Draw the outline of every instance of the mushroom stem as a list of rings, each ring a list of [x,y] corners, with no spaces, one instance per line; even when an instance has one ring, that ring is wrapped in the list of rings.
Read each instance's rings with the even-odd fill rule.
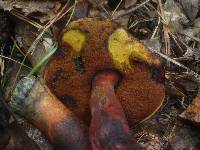
[[[44,133],[47,138],[53,145],[56,149],[63,150],[61,149],[79,150],[80,148],[83,150],[88,150],[90,145],[89,143],[88,132],[87,128],[77,119],[75,115],[58,100],[49,90],[46,86],[41,85],[41,83],[33,77],[31,76],[22,79],[15,88],[12,99],[10,103],[11,108],[16,112],[28,120]]]
[[[120,78],[119,74],[117,72],[108,70],[98,73],[95,77],[92,84],[92,90],[90,104],[91,102],[91,108],[92,118],[90,126],[90,139],[92,146],[93,149],[104,150],[126,150],[131,149],[138,150],[142,148],[136,143],[135,139],[131,136],[131,132],[128,125],[123,109],[117,97],[116,97],[114,88],[117,84]]]

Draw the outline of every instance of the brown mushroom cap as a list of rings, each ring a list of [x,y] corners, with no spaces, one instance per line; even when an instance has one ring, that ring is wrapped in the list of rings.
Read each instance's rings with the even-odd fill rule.
[[[63,32],[61,36],[61,47],[48,63],[43,74],[46,83],[50,89],[61,101],[65,101],[67,105],[80,119],[86,121],[87,125],[90,120],[90,111],[89,102],[91,94],[91,82],[97,71],[107,69],[116,70],[124,77],[116,90],[116,93],[124,109],[130,125],[135,125],[152,115],[161,105],[164,99],[165,94],[164,85],[164,68],[158,57],[147,49],[139,42],[128,35],[128,33],[117,24],[109,20],[82,19],[77,21],[73,21]],[[123,52],[127,50],[127,54]]]

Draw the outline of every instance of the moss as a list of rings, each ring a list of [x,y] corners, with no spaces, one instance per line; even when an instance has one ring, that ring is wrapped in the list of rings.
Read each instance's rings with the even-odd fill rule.
[[[130,37],[129,36],[127,32],[124,29],[120,28],[116,30],[115,30],[113,34],[109,37],[108,44],[108,46],[109,52],[113,61],[117,68],[119,68],[123,70],[130,69],[134,68],[134,66],[131,62],[131,60],[135,60],[144,62],[150,64],[159,64],[159,60],[158,59],[154,59],[150,52],[139,42]]]
[[[84,47],[86,43],[86,37],[85,33],[82,32],[82,31],[75,29],[64,33],[62,37],[62,42],[65,43],[71,47],[72,47],[72,50],[78,53],[82,52],[81,51]]]

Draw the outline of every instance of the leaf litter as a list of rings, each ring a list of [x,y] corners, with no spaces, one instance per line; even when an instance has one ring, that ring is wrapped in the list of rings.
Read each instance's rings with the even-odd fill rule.
[[[53,36],[52,30],[61,28],[66,25],[71,14],[72,19],[83,17],[93,17],[113,19],[126,28],[134,36],[159,54],[162,58],[166,65],[166,95],[165,102],[159,112],[151,118],[139,125],[134,131],[139,143],[147,150],[182,149],[199,149],[200,145],[199,128],[199,112],[198,106],[200,105],[198,91],[199,87],[200,61],[200,34],[199,4],[199,0],[154,0],[150,1],[146,0],[125,0],[112,2],[112,0],[91,1],[83,0],[78,2],[75,10],[71,9],[66,13],[62,12],[59,16],[57,15],[67,1],[52,1],[48,0],[42,1],[25,1],[21,0],[17,1],[10,0],[6,1],[0,1],[0,8],[5,11],[7,15],[3,17],[11,20],[16,19],[13,33],[11,41],[15,40],[22,51],[26,52],[37,37],[50,21],[54,18],[54,22],[49,24],[41,37],[40,42],[36,43],[36,49],[40,49],[47,50],[48,44],[44,45],[42,41],[52,41],[57,41]],[[21,124],[30,137],[42,148],[46,149],[48,141],[39,142],[31,133],[35,132],[37,129],[26,130],[30,126],[24,119],[25,125]],[[4,55],[9,57],[9,52],[10,48],[5,46],[5,42],[0,43]],[[15,48],[14,60],[22,61],[23,55]],[[5,33],[4,36],[0,35],[0,38],[7,41],[8,33]],[[71,0],[65,10],[67,10],[75,3]],[[30,30],[26,30],[26,34],[22,33],[24,27],[30,27]],[[3,24],[1,23],[0,31],[5,31]],[[22,62],[32,67],[28,61]],[[7,79],[13,79],[13,73]],[[32,55],[36,55],[37,51],[34,51]],[[19,22],[24,22],[25,26]],[[6,59],[2,58],[6,63]],[[28,36],[29,34],[34,36]]]

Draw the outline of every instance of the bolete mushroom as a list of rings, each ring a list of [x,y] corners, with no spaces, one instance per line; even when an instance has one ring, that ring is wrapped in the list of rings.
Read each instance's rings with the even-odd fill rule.
[[[10,102],[9,103],[13,111],[24,117],[42,131],[46,137],[52,144],[56,150],[64,150],[68,149],[73,150],[80,150],[78,149],[86,150],[90,149],[90,146],[88,134],[88,128],[67,108],[52,94],[46,86],[41,84],[41,82],[34,77],[30,76],[24,78],[19,81],[14,91]]]
[[[89,135],[92,149],[97,150],[140,150],[142,149],[136,141],[131,135],[132,132],[131,132],[122,107],[114,91],[116,91],[114,89],[117,85],[120,79],[120,75],[118,72],[110,70],[103,70],[105,71],[98,72],[95,76],[92,83],[92,90],[90,102],[91,106],[91,111],[92,117],[90,125],[90,133]]]
[[[22,88],[24,83],[32,85],[29,89],[20,91],[17,85],[15,91],[17,91],[10,103],[12,108],[20,114],[36,125],[39,129],[43,131],[56,148],[84,149],[89,149],[90,144],[88,139],[87,130],[76,117],[77,115],[80,120],[84,120],[86,124],[89,124],[91,119],[90,134],[90,139],[93,148],[106,149],[111,147],[123,149],[132,148],[140,148],[130,136],[130,130],[125,118],[127,117],[129,123],[132,127],[151,116],[162,104],[164,97],[164,69],[163,65],[157,56],[128,34],[128,32],[117,24],[109,20],[81,19],[71,23],[62,33],[60,40],[60,49],[56,53],[49,61],[43,71],[43,75],[47,86],[43,86],[33,78],[24,78],[18,85],[22,84]],[[103,134],[104,133],[101,129],[106,129],[106,134],[112,136],[104,148],[104,142],[100,141],[99,137],[94,135],[97,133]],[[121,79],[118,86],[114,92],[114,87],[120,75]],[[58,98],[67,105],[68,109],[56,99]],[[98,126],[98,119],[103,119],[103,124],[99,124],[100,128]],[[106,112],[106,116],[98,113]],[[112,134],[119,138],[120,139],[113,138]],[[75,115],[69,110],[70,108],[75,114]],[[90,109],[90,100],[91,102],[91,112]],[[104,136],[104,141],[107,141]]]
[[[115,70],[123,77],[116,90],[116,94],[124,110],[129,123],[132,127],[148,118],[157,111],[162,104],[165,95],[164,80],[164,68],[162,63],[156,55],[131,36],[127,31],[114,22],[109,20],[85,19],[81,19],[76,21],[71,22],[69,26],[65,29],[64,29],[60,38],[60,49],[50,60],[44,70],[43,75],[47,85],[53,94],[54,94],[63,102],[82,120],[89,124],[91,118],[89,101],[91,96],[91,84],[95,74],[99,71],[108,70]]]

